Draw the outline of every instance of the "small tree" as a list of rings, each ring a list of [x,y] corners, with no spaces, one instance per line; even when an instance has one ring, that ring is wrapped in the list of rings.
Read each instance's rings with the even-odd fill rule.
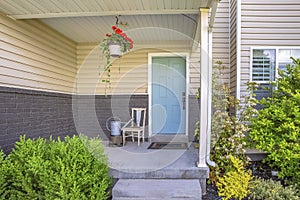
[[[293,64],[286,66],[286,70],[279,70],[278,74],[280,77],[274,82],[275,89],[271,98],[261,100],[260,102],[263,107],[263,109],[258,112],[258,117],[252,120],[252,129],[250,135],[251,139],[255,142],[255,147],[269,153],[266,161],[270,166],[278,169],[279,171],[278,177],[291,177],[299,187],[300,173],[300,96],[300,59],[293,59]]]

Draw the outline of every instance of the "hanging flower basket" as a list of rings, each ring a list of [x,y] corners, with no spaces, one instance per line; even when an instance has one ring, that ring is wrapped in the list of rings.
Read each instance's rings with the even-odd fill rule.
[[[109,48],[110,56],[113,57],[120,57],[121,55],[121,45],[122,44],[113,42],[109,44]]]
[[[112,64],[111,63],[110,58],[113,57],[120,57],[131,49],[133,48],[133,40],[127,36],[127,34],[121,30],[121,29],[116,26],[112,26],[112,33],[108,33],[107,32],[106,37],[100,45],[100,48],[103,54],[106,58],[106,63],[104,68],[104,72],[106,72],[108,77],[101,81],[110,84],[110,68]]]
[[[133,40],[127,36],[127,34],[121,30],[121,29],[116,26],[112,26],[112,33],[108,33],[107,32],[106,37],[100,45],[100,48],[105,56],[107,60],[106,66],[110,65],[110,57],[120,57],[120,56],[128,51],[133,48]]]

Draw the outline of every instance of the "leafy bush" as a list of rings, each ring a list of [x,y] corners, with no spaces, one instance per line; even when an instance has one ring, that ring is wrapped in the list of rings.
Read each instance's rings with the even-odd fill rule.
[[[299,195],[297,194],[297,190],[296,188],[292,186],[284,187],[278,182],[271,180],[272,179],[268,180],[257,179],[252,181],[250,191],[251,191],[250,198],[254,200],[299,200]]]
[[[1,199],[88,199],[107,199],[109,194],[108,189],[110,185],[111,181],[108,174],[108,170],[107,159],[103,152],[103,148],[99,139],[89,139],[83,136],[66,137],[64,141],[50,139],[49,141],[40,138],[35,140],[31,139],[25,139],[24,135],[15,145],[15,147],[2,164],[0,172],[4,179],[6,184],[1,186],[0,195]]]
[[[5,156],[5,155],[1,149],[0,150],[0,166],[1,166],[4,160]]]
[[[259,111],[257,118],[253,119],[252,124],[252,129],[250,135],[251,138],[254,142],[257,148],[266,152],[269,154],[266,160],[270,166],[278,170],[279,170],[278,177],[292,177],[292,180],[300,187],[299,183],[300,177],[300,104],[300,59],[297,60],[293,59],[293,65],[287,65],[287,69],[284,71],[279,71],[280,78],[276,80],[275,85],[277,89],[273,93],[272,98],[264,99],[259,102],[265,107]]]
[[[236,198],[240,200],[248,195],[250,191],[249,190],[249,185],[251,178],[251,173],[247,171],[243,168],[243,162],[240,160],[230,155],[230,162],[232,162],[233,168],[233,169],[225,173],[225,175],[218,180],[220,181],[216,183],[217,189],[218,187],[218,195],[224,197],[225,200],[227,200],[231,198]]]
[[[6,181],[4,177],[5,173],[2,172],[4,171],[0,170],[0,194],[1,194],[5,191]],[[1,149],[0,150],[0,169],[2,169],[3,164],[5,157],[5,155]]]
[[[230,155],[241,160],[245,165],[247,161],[245,154],[245,147],[247,146],[246,139],[246,135],[250,129],[248,122],[253,114],[257,111],[253,108],[256,104],[256,99],[251,96],[251,95],[244,97],[244,106],[242,107],[240,101],[230,94],[229,86],[219,81],[219,76],[222,72],[222,63],[218,61],[218,65],[214,67],[215,72],[213,78],[213,106],[211,134],[212,142],[212,150],[211,159],[216,162],[217,166],[211,168],[210,178],[214,183],[218,182],[218,178],[221,177],[225,173],[233,168],[232,163],[229,158]],[[249,83],[248,87],[249,93],[257,86],[253,83]]]

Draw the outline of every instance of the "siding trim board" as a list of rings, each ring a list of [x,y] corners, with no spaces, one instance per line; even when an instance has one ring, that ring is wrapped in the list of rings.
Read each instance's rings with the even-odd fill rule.
[[[66,92],[53,90],[47,89],[43,89],[31,87],[27,87],[19,85],[20,86],[16,85],[13,85],[8,87],[7,84],[4,84],[0,83],[0,88],[10,88],[14,89],[27,90],[39,92],[44,92],[55,93],[59,94],[72,95],[76,93],[72,92]],[[0,91],[1,93],[1,89]]]
[[[229,55],[229,59],[230,67],[229,74],[229,78],[230,94],[234,96],[236,96],[237,86],[236,80],[237,76],[237,54],[236,56],[237,50],[237,34],[236,30],[237,10],[236,5],[237,1],[235,0],[230,0],[229,11],[230,9],[229,20],[229,26],[230,24],[229,31],[229,50],[230,48]]]
[[[236,92],[236,98],[239,99],[240,99],[240,93],[241,75],[241,36],[242,38],[241,33],[242,27],[241,22],[242,24],[241,19],[242,15],[241,14],[242,10],[241,9],[241,0],[237,0],[236,11],[236,74],[236,85],[237,83]]]
[[[54,91],[36,90],[30,90],[23,88],[19,88],[0,86],[0,93],[7,93],[24,94],[31,95],[44,96],[61,97],[68,98],[71,94],[55,92]]]

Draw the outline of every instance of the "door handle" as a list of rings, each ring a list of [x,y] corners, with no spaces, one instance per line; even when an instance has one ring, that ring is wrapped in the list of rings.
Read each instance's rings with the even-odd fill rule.
[[[184,92],[182,92],[182,105],[184,111],[186,108],[186,93]]]

